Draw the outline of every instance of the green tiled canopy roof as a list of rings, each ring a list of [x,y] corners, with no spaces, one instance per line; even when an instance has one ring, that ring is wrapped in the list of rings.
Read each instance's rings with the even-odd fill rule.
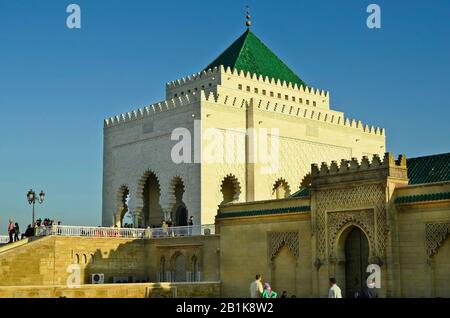
[[[302,188],[298,191],[290,196],[292,198],[302,198],[309,197],[310,195],[310,191],[308,187],[303,187],[305,188]]]
[[[255,35],[249,30],[248,30],[240,37],[214,61],[206,67],[206,70],[211,68],[218,67],[221,65],[235,69],[277,79],[299,85],[306,86],[304,82],[282,61]]]
[[[434,183],[439,182],[450,181],[450,153],[445,154],[435,155],[408,159],[407,161],[409,184],[415,184]]]

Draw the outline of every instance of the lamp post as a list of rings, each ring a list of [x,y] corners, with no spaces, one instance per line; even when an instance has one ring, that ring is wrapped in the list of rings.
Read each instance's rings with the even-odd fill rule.
[[[34,191],[30,189],[27,194],[27,199],[29,204],[32,205],[32,224],[36,223],[35,222],[35,204],[37,201],[40,205],[41,204],[44,202],[45,197],[45,193],[42,191],[40,192],[39,197],[37,197],[35,192]]]

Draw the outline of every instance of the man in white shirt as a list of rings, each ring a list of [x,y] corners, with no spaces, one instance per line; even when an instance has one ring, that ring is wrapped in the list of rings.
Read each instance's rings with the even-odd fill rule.
[[[330,278],[329,283],[330,281],[330,286],[331,286],[329,290],[328,298],[342,298],[342,295],[341,290],[337,284],[336,283],[336,279],[334,278]]]
[[[262,275],[258,274],[256,276],[256,280],[251,283],[250,288],[250,297],[253,298],[261,298],[261,296],[263,292]]]

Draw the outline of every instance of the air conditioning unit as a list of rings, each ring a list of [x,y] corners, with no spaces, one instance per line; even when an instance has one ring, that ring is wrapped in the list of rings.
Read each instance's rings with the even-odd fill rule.
[[[103,273],[94,273],[96,274],[91,274],[91,283],[94,284],[104,284],[105,278]]]

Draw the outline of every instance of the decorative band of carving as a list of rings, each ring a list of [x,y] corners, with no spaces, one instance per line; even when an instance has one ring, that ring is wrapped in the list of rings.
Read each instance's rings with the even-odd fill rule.
[[[427,223],[426,226],[426,243],[427,253],[428,257],[430,257],[437,253],[443,242],[449,237],[450,231],[450,223]]]
[[[342,212],[334,212],[328,213],[328,244],[329,258],[333,258],[336,250],[336,238],[338,234],[346,225],[351,224],[356,224],[361,227],[368,236],[369,244],[372,244],[374,236],[374,215],[372,210],[362,210],[364,211]]]
[[[284,245],[291,251],[293,255],[297,258],[299,257],[299,232],[270,232],[269,235],[269,260],[272,260],[281,249]]]

